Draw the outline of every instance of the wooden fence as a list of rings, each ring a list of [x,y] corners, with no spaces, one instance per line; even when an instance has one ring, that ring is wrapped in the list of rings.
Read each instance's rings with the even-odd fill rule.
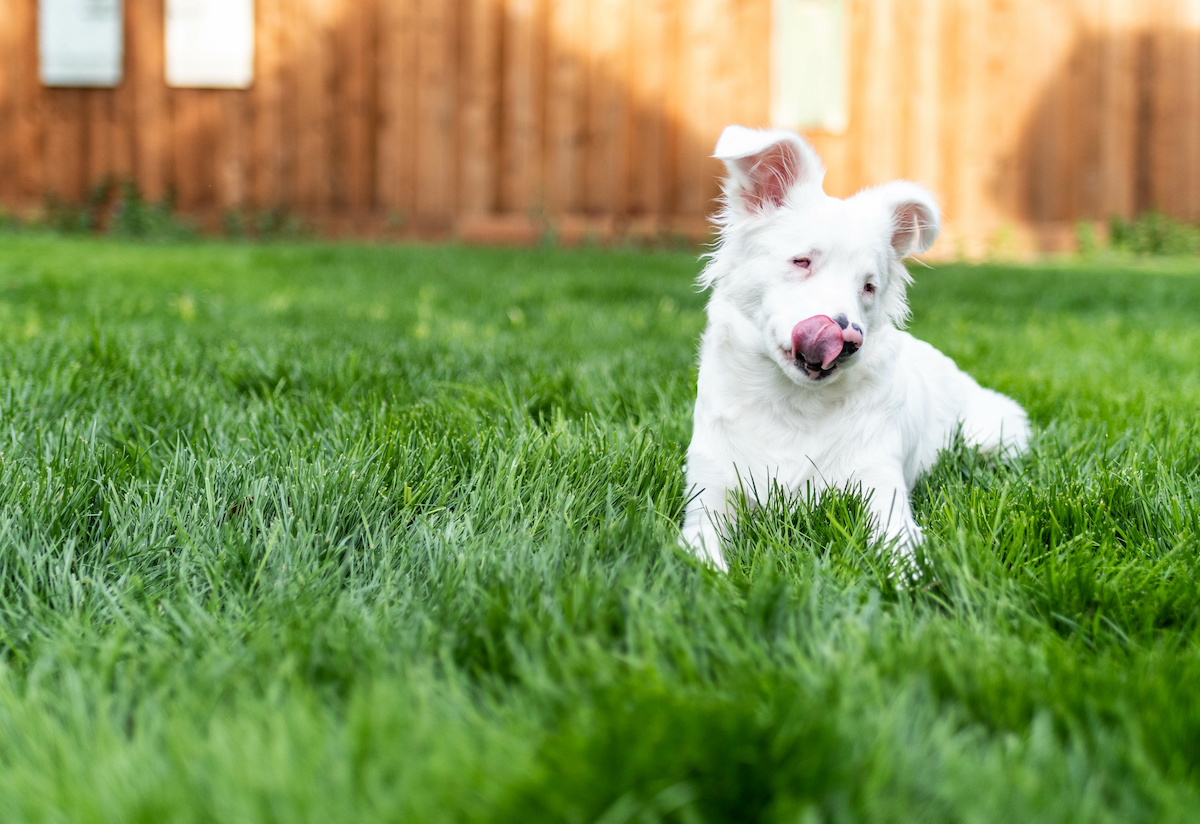
[[[707,157],[723,124],[767,125],[770,99],[771,0],[256,0],[255,81],[247,91],[172,89],[164,84],[163,0],[125,0],[125,78],[117,89],[43,89],[37,75],[36,0],[0,0],[0,206],[30,210],[50,195],[76,202],[108,175],[132,179],[151,200],[172,193],[180,210],[216,224],[226,212],[287,209],[332,232],[529,240],[549,231],[567,239],[628,233],[703,232],[721,167]],[[810,136],[828,164],[827,189],[841,196],[899,175],[921,181],[938,193],[947,213],[948,249],[976,253],[996,244],[1043,246],[1058,243],[1075,221],[1158,208],[1180,218],[1200,220],[1200,3],[1195,0],[846,0],[849,69],[848,130]]]

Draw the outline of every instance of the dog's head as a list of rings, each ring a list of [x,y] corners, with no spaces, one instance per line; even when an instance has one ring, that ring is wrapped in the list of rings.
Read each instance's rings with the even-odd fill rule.
[[[729,174],[724,182],[724,206],[716,219],[720,232],[719,242],[700,281],[734,304],[761,331],[764,350],[800,386],[832,381],[858,361],[882,327],[903,325],[908,315],[906,289],[910,277],[901,262],[906,256],[927,250],[939,232],[939,211],[931,194],[911,182],[897,181],[866,190],[844,200],[823,193],[824,167],[810,145],[794,132],[727,127],[721,136],[714,156],[724,161]]]

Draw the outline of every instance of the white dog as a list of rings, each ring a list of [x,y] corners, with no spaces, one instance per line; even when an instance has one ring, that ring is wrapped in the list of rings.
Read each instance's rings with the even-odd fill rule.
[[[682,540],[700,557],[726,570],[719,540],[730,513],[732,494],[741,488],[750,502],[776,485],[792,495],[810,495],[828,487],[861,490],[871,514],[874,534],[893,547],[895,563],[907,565],[923,533],[913,519],[909,497],[914,483],[960,430],[966,442],[988,452],[1023,452],[1030,434],[1026,414],[1013,400],[978,385],[946,356],[900,329],[908,317],[906,256],[927,250],[939,232],[939,211],[930,193],[909,182],[895,181],[840,200],[823,193],[824,168],[812,148],[795,132],[729,127],[721,134],[714,156],[725,162],[724,205],[716,218],[720,239],[699,282],[712,289],[706,330],[702,338],[693,436],[687,455],[687,482],[693,496],[685,516]]]

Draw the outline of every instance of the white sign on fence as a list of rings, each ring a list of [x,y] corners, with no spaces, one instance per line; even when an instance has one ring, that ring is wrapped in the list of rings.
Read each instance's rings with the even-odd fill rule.
[[[122,76],[123,45],[122,0],[38,0],[38,19],[39,71],[42,84],[50,86],[114,87],[120,83]]]
[[[254,37],[254,0],[166,0],[166,78],[168,85],[178,87],[225,88],[248,88],[253,79]]]
[[[847,33],[843,0],[773,0],[772,42],[772,121],[774,125],[807,130],[821,130],[837,134],[845,132],[848,124],[847,86],[848,82]]]

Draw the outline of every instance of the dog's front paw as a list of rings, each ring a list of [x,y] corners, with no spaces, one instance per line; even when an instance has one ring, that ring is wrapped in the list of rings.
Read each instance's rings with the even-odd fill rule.
[[[688,550],[700,560],[723,572],[728,572],[728,566],[724,558],[720,545],[719,535],[714,527],[705,519],[704,523],[692,526],[686,526],[681,534],[680,545]]]
[[[904,528],[885,538],[887,542],[882,552],[883,559],[888,565],[887,578],[901,589],[918,584],[925,577],[926,571],[919,561],[915,550],[924,542],[924,531],[914,522],[910,520]]]

